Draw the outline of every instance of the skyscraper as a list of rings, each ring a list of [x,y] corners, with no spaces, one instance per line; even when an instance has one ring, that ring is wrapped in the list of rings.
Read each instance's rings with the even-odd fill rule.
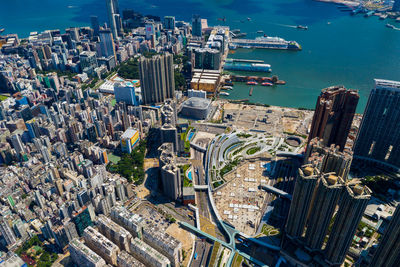
[[[308,220],[305,241],[306,247],[313,251],[316,250],[320,250],[323,244],[330,222],[343,189],[344,185],[342,178],[335,175],[335,173],[328,174],[324,174],[319,181],[313,200],[312,206]]]
[[[192,36],[201,37],[202,37],[202,28],[201,19],[200,15],[193,15],[192,18]]]
[[[346,182],[348,175],[352,161],[353,157],[352,151],[346,149],[341,152],[333,143],[330,147],[325,147],[319,138],[313,138],[309,143],[306,150],[304,164],[314,164],[318,168],[321,173],[326,173],[335,172],[337,176],[340,176]]]
[[[108,57],[113,56],[116,60],[116,55],[114,41],[113,36],[110,29],[104,29],[106,30],[101,30],[99,31],[100,41],[100,50],[101,56],[108,58]]]
[[[399,109],[400,101],[400,81],[381,80],[377,79],[375,81],[376,87],[371,91],[356,141],[354,151],[355,157],[369,160],[373,162],[382,163],[395,168],[400,168],[400,113]]]
[[[91,21],[91,25],[94,31],[94,36],[98,36],[99,35],[100,27],[99,23],[98,18],[97,16],[92,16],[90,17]]]
[[[320,138],[325,146],[329,146],[332,144],[339,145],[341,152],[344,149],[351,126],[359,98],[359,93],[355,90],[348,90],[342,86],[334,86],[322,90],[321,94],[318,98],[310,130],[308,142],[310,142],[313,138],[318,137]]]
[[[374,267],[395,267],[399,266],[400,260],[400,205],[398,205],[387,227],[376,251],[375,252],[371,262],[369,266]]]
[[[297,239],[301,237],[303,233],[306,223],[310,208],[314,190],[317,184],[320,174],[318,170],[311,165],[303,165],[299,170],[298,176],[296,180],[293,196],[285,229],[287,236],[292,239]]]
[[[0,232],[8,245],[12,245],[16,243],[16,241],[17,241],[14,233],[8,224],[3,217],[0,217]]]
[[[107,12],[108,17],[110,26],[111,28],[112,34],[115,40],[117,40],[118,34],[118,24],[120,24],[120,17],[114,15],[118,15],[120,14],[118,0],[106,0]]]
[[[168,30],[174,30],[175,28],[175,17],[173,16],[165,16],[164,19],[164,28]]]
[[[159,103],[163,102],[166,98],[175,98],[175,86],[173,64],[173,56],[167,52],[165,55],[156,55],[151,58],[141,57],[139,64],[139,68],[141,87],[143,102],[145,104]]]
[[[339,207],[331,232],[330,232],[326,247],[324,251],[325,258],[328,263],[334,265],[341,265],[343,262],[353,239],[355,232],[363,214],[370,198],[371,190],[367,187],[357,184],[355,185],[347,185],[345,188],[340,200]]]
[[[164,194],[175,201],[180,199],[182,195],[182,183],[180,175],[180,171],[177,167],[175,161],[174,149],[172,143],[164,143],[159,149],[161,155],[159,159],[161,172],[161,177],[163,188]]]

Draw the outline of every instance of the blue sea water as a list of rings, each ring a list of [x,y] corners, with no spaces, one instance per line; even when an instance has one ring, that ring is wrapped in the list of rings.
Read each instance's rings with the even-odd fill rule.
[[[357,112],[363,112],[369,92],[374,86],[373,78],[400,80],[400,32],[385,27],[385,23],[394,21],[379,21],[377,17],[365,18],[361,15],[351,16],[346,12],[339,11],[335,5],[307,0],[149,0],[120,0],[120,8],[131,8],[144,14],[163,15],[175,15],[178,20],[190,20],[192,14],[196,13],[207,19],[210,25],[224,24],[234,28],[238,28],[247,33],[249,38],[257,37],[257,30],[263,30],[268,36],[279,36],[289,40],[297,40],[303,48],[301,52],[285,51],[257,50],[239,49],[231,58],[261,59],[272,66],[272,75],[277,75],[288,83],[284,86],[270,87],[255,86],[252,97],[248,95],[249,87],[243,84],[236,84],[230,94],[229,98],[236,99],[248,98],[252,101],[275,105],[313,108],[320,90],[331,85],[343,85],[350,88],[359,89],[361,97]],[[0,0],[0,28],[6,28],[6,33],[17,33],[22,37],[28,36],[30,31],[39,31],[47,29],[62,29],[73,26],[89,25],[89,15],[98,15],[101,21],[106,21],[105,0],[42,0],[38,1],[28,0]],[[309,30],[305,31],[290,27],[301,24],[309,26]],[[216,19],[226,17],[225,23]]]

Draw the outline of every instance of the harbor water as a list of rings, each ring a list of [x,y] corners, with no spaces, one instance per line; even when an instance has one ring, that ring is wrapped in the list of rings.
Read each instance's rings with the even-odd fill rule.
[[[270,87],[254,86],[254,93],[249,97],[249,86],[242,84],[236,84],[227,99],[250,99],[250,101],[281,106],[314,108],[317,96],[321,89],[333,85],[343,85],[349,88],[359,89],[361,97],[357,112],[363,112],[370,90],[374,87],[373,78],[400,80],[400,31],[385,27],[385,23],[397,24],[389,19],[383,21],[374,16],[365,19],[363,15],[350,16],[348,12],[341,12],[335,5],[308,0],[250,0],[246,1],[232,0],[120,0],[120,9],[131,8],[144,14],[165,15],[175,15],[176,19],[190,21],[191,15],[196,13],[207,19],[210,25],[226,25],[247,33],[247,39],[262,35],[256,31],[262,31],[269,36],[278,36],[288,40],[296,40],[302,47],[303,51],[288,51],[239,49],[229,57],[248,59],[260,59],[271,65],[273,71],[270,75],[278,75],[280,79],[286,81],[287,85]],[[0,0],[0,28],[6,28],[6,33],[17,33],[22,37],[28,36],[30,31],[39,31],[47,29],[62,29],[73,26],[89,25],[90,15],[98,15],[101,22],[106,21],[104,0],[43,0],[39,2],[31,0],[18,0],[12,1]],[[309,30],[296,29],[295,25],[307,25]],[[227,21],[217,20],[224,17]]]

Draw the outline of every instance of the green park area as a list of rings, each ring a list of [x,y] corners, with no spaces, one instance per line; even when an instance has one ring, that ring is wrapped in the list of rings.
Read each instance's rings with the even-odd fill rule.
[[[265,223],[262,227],[261,233],[265,235],[266,236],[275,236],[280,234],[280,233],[279,229],[277,229],[270,225],[266,224]]]
[[[145,154],[146,150],[146,141],[141,140],[131,153],[132,154],[123,153],[119,161],[115,164],[110,158],[110,162],[107,166],[107,170],[113,173],[117,173],[126,178],[129,182],[133,182],[137,185],[141,185],[144,181],[145,175],[144,166],[143,168]]]
[[[39,267],[50,267],[56,261],[58,257],[57,253],[51,252],[49,248],[42,242],[40,240],[37,236],[33,236],[31,239],[24,243],[21,247],[16,250],[16,254],[18,254],[27,264],[30,267],[34,266]]]
[[[9,96],[4,95],[0,95],[0,102],[6,100]]]

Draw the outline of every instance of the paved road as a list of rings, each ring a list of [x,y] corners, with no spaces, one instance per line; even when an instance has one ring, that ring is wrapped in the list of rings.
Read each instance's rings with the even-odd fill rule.
[[[196,239],[194,256],[197,252],[197,256],[195,260],[193,257],[193,261],[192,261],[190,266],[195,267],[203,267],[207,266],[208,257],[212,250],[212,245],[208,242],[203,239]]]

